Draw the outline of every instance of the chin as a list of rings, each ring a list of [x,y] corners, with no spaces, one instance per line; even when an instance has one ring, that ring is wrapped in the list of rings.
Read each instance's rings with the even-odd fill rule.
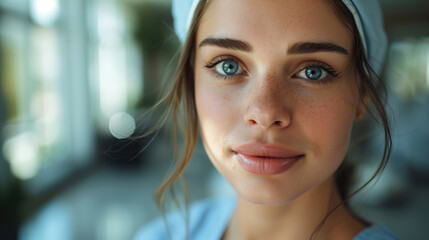
[[[287,205],[291,203],[298,198],[304,194],[308,189],[297,185],[298,184],[286,184],[283,182],[276,182],[272,180],[262,179],[257,179],[260,177],[256,177],[256,179],[249,179],[242,181],[238,181],[238,183],[230,182],[236,192],[238,197],[250,203],[259,205],[272,206],[282,206]]]
[[[295,199],[285,199],[284,197],[268,196],[244,196],[239,194],[238,196],[242,199],[249,203],[251,203],[257,205],[270,206],[275,207],[284,206],[290,204]]]

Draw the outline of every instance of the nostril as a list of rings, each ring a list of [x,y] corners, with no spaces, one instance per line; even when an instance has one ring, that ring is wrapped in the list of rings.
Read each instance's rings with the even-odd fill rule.
[[[266,112],[260,111],[254,111],[254,108],[253,111],[249,111],[249,112],[245,114],[244,119],[243,119],[246,125],[252,127],[259,126],[265,129],[272,127],[278,128],[282,128],[287,127],[290,123],[290,113],[285,110],[279,111],[275,111],[263,110]]]
[[[252,118],[251,120],[250,118],[249,123],[250,125],[254,125],[258,123],[254,120]]]

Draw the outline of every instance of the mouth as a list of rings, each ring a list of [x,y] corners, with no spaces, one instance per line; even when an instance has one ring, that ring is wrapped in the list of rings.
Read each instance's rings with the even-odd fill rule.
[[[305,156],[304,154],[288,149],[281,145],[273,144],[252,143],[248,144],[242,145],[234,149],[233,152],[238,162],[242,168],[250,173],[258,175],[277,175],[285,172],[295,165],[296,161],[297,162]]]

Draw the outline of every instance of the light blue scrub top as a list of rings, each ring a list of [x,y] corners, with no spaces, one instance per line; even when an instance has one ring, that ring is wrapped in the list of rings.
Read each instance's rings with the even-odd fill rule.
[[[236,201],[235,198],[223,198],[221,199],[200,201],[192,205],[190,209],[189,222],[189,240],[219,240],[222,236],[236,205]],[[170,240],[163,219],[161,218],[148,224],[138,231],[134,239],[135,240]],[[384,226],[373,225],[365,229],[351,240],[399,240],[401,239]],[[186,234],[186,227],[183,216],[178,212],[167,215],[168,226],[173,240],[185,240]]]

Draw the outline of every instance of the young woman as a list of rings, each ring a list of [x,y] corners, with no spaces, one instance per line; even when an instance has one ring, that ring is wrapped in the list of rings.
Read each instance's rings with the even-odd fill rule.
[[[202,202],[194,205],[183,215],[179,212],[152,223],[139,232],[136,239],[355,239],[399,239],[384,227],[371,224],[355,216],[348,208],[346,202],[353,194],[344,188],[344,160],[350,140],[352,125],[369,113],[384,127],[386,139],[384,154],[376,174],[384,168],[390,152],[390,131],[376,74],[381,71],[386,45],[379,6],[375,0],[268,0],[203,0],[187,1],[173,1],[176,32],[184,45],[175,80],[171,89],[163,101],[171,106],[166,110],[177,120],[183,110],[185,127],[186,149],[175,170],[158,191],[158,200],[161,207],[166,192],[181,175],[193,152],[199,129],[207,154],[214,165],[236,191],[236,198]]]

